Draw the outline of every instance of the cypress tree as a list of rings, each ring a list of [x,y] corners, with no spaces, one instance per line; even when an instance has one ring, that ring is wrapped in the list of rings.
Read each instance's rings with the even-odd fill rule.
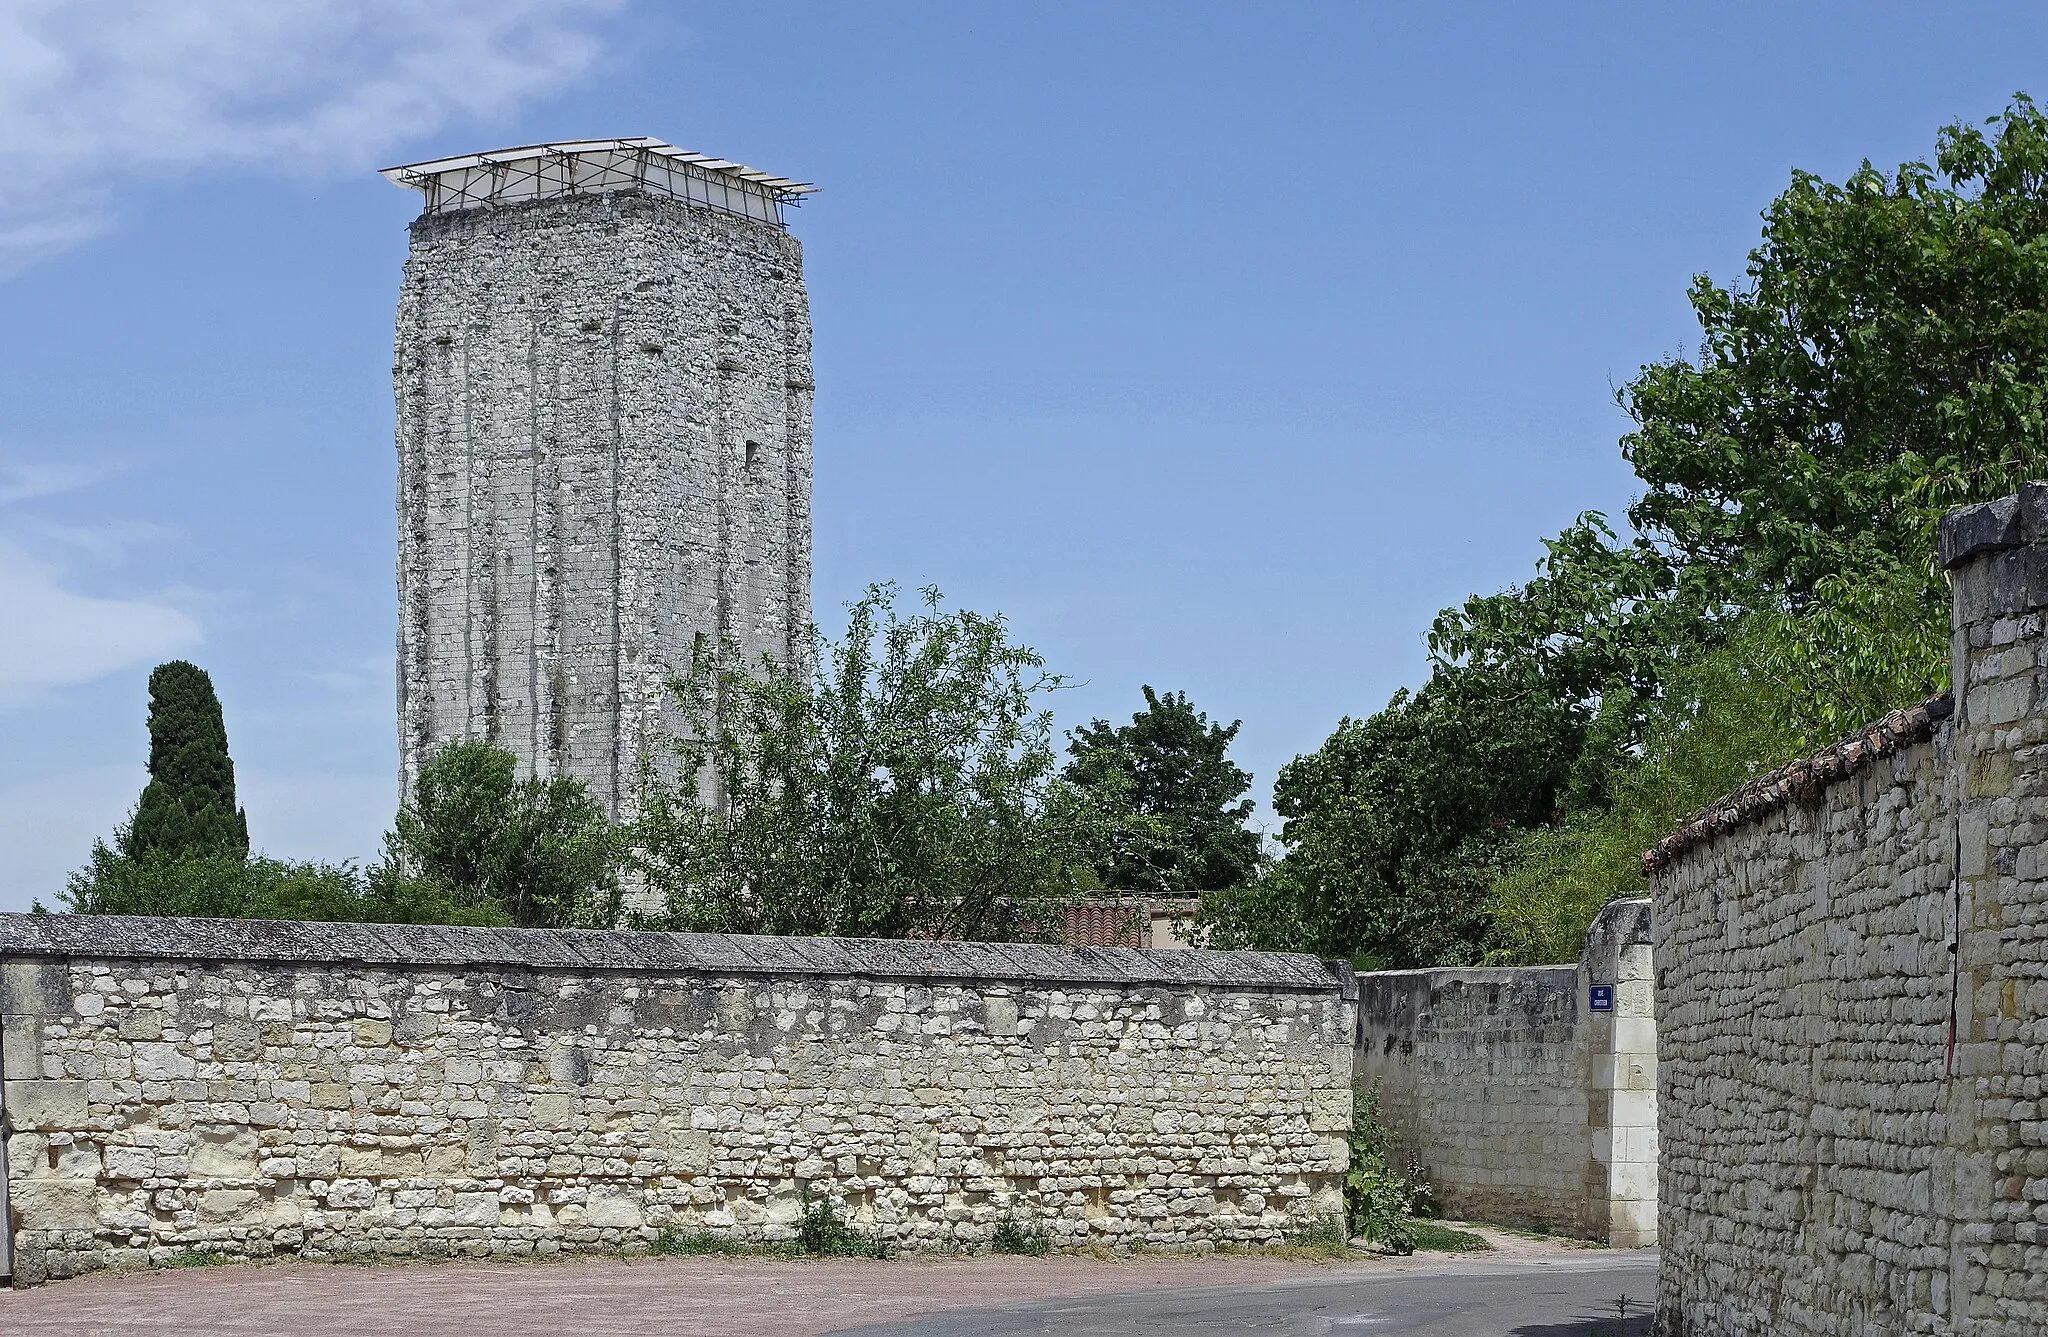
[[[157,666],[149,678],[150,777],[126,835],[124,853],[134,859],[150,855],[173,857],[203,853],[226,853],[246,858],[248,843],[246,816],[236,805],[234,774],[220,702],[208,674],[190,662],[174,661]]]

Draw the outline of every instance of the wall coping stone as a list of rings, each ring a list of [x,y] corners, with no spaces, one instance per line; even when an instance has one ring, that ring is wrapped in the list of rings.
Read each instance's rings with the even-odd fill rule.
[[[122,916],[0,914],[0,961],[22,958],[192,960],[214,962],[337,963],[396,968],[503,967],[552,970],[727,976],[817,976],[1161,987],[1220,986],[1325,994],[1338,993],[1339,980],[1312,955],[1290,953],[1071,947],[1018,943],[948,942],[650,932],[565,930]]]
[[[1953,698],[1947,691],[1909,709],[1892,712],[1849,738],[1812,757],[1796,761],[1745,784],[1699,812],[1641,856],[1645,875],[1655,875],[1692,848],[1786,808],[1792,801],[1816,795],[1828,785],[1853,774],[1880,759],[1932,737],[1935,727],[1954,713]]]
[[[2031,481],[2023,484],[2017,494],[1956,508],[1945,514],[1939,525],[1939,555],[1943,569],[1952,570],[1984,554],[2020,548],[2048,540],[2048,482]]]

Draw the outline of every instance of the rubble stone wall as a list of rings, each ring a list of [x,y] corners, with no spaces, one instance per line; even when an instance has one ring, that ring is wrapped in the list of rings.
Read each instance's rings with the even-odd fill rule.
[[[1629,1248],[1656,1243],[1656,1042],[1652,1002],[1651,925],[1647,901],[1625,901],[1609,906],[1594,926],[1579,965],[1371,972],[1359,976],[1356,1083],[1361,1096],[1378,1081],[1383,1120],[1426,1173],[1445,1212],[1464,1219],[1531,1225]],[[1591,1012],[1588,992],[1594,984],[1614,987],[1614,1012]]]
[[[617,191],[422,215],[414,224],[398,307],[394,374],[398,460],[399,718],[403,785],[449,740],[482,738],[514,752],[524,773],[573,775],[616,816],[630,808],[640,763],[677,724],[666,688],[699,646],[730,638],[751,662],[764,653],[786,661],[802,653],[810,619],[812,340],[799,243],[776,225],[639,193]]]
[[[236,1255],[510,1255],[649,1246],[665,1228],[767,1242],[793,1236],[803,1193],[838,1201],[856,1225],[906,1249],[985,1244],[1002,1215],[1047,1228],[1058,1244],[1191,1249],[1279,1241],[1285,1232],[1340,1212],[1351,1094],[1351,1013],[1335,979],[1313,958],[1280,955],[603,933],[0,916],[0,994],[16,1284],[198,1250]]]
[[[1746,786],[1651,852],[1658,926],[1662,1220],[1659,1330],[1666,1337],[1835,1337],[1878,1332],[2014,1337],[2048,1331],[2048,1124],[2041,1105],[2048,1064],[2048,781],[2048,487],[2032,483],[2020,496],[1958,511],[1943,523],[1942,556],[1954,579],[1953,696],[1891,717],[1831,751]]]

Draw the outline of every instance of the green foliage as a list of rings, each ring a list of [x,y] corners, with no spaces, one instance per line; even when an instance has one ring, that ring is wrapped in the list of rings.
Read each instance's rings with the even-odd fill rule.
[[[1511,845],[1511,829],[1544,823],[1553,816],[1586,732],[1581,710],[1522,689],[1499,673],[1444,670],[1418,693],[1399,692],[1384,711],[1363,721],[1345,720],[1319,750],[1284,766],[1275,789],[1274,806],[1283,819],[1284,856],[1268,874],[1242,890],[1204,898],[1197,927],[1212,947],[1298,950],[1351,959],[1363,968],[1474,964],[1487,950],[1490,929],[1485,890]]]
[[[829,1198],[815,1197],[806,1189],[802,1191],[797,1240],[800,1251],[809,1256],[888,1258],[889,1242],[878,1233],[872,1236],[861,1233],[843,1218],[836,1202]]]
[[[1285,1251],[1326,1258],[1341,1258],[1350,1255],[1349,1237],[1345,1221],[1340,1217],[1327,1217],[1309,1221],[1284,1235]]]
[[[1147,706],[1122,727],[1099,719],[1071,733],[1066,779],[1127,803],[1134,817],[1096,869],[1104,887],[1153,897],[1184,897],[1241,886],[1257,872],[1259,837],[1244,826],[1255,805],[1243,797],[1253,778],[1229,760],[1226,753],[1242,722],[1216,726],[1192,706],[1184,693],[1157,694],[1148,684],[1142,688]]]
[[[611,927],[620,911],[618,869],[624,851],[604,812],[580,782],[565,776],[518,778],[516,758],[506,750],[481,741],[459,741],[444,747],[421,771],[387,841],[387,866],[423,886],[422,895],[475,912],[500,914],[514,924],[531,927]]]
[[[995,1253],[1038,1257],[1048,1256],[1052,1248],[1051,1235],[1042,1225],[1020,1221],[1007,1212],[998,1219],[991,1241],[991,1247]]]
[[[1344,1187],[1345,1225],[1351,1234],[1401,1255],[1413,1253],[1416,1247],[1414,1224],[1410,1219],[1414,1203],[1409,1182],[1392,1167],[1393,1136],[1379,1117],[1381,1085],[1377,1080],[1354,1103],[1354,1120],[1349,1139],[1349,1160]]]
[[[149,676],[149,780],[121,843],[121,853],[137,858],[155,855],[176,857],[195,852],[222,850],[245,856],[248,846],[246,815],[236,806],[234,774],[221,706],[208,673],[187,661],[173,661],[158,666]]]
[[[1489,1251],[1494,1247],[1486,1238],[1478,1233],[1444,1226],[1429,1220],[1411,1220],[1409,1226],[1415,1252],[1470,1252]]]
[[[682,726],[662,764],[646,766],[635,838],[640,872],[666,902],[658,926],[700,931],[993,940],[1058,938],[1063,908],[1093,878],[1089,868],[1115,829],[1115,816],[1100,797],[1058,776],[1043,695],[1060,685],[1035,652],[1010,642],[1003,619],[938,611],[938,592],[925,590],[923,612],[899,614],[892,586],[875,586],[852,608],[847,635],[835,645],[815,639],[806,665],[744,664],[731,647],[706,647],[674,689]]]
[[[1637,537],[1620,545],[1598,516],[1588,516],[1552,543],[1534,581],[1441,614],[1430,639],[1440,662],[1519,667],[1557,699],[1586,701],[1621,687],[1645,703],[1672,667],[1717,648],[1746,614],[1779,620],[1794,671],[1813,675],[1812,724],[1839,732],[1867,720],[1872,688],[1895,707],[1938,680],[1947,591],[1933,560],[1937,519],[1949,506],[2004,495],[2048,468],[2048,120],[2022,96],[1984,127],[1952,126],[1941,133],[1935,167],[1908,162],[1889,177],[1866,164],[1840,186],[1802,172],[1770,207],[1743,287],[1727,289],[1699,276],[1690,297],[1704,337],[1698,357],[1650,364],[1619,395],[1636,424],[1621,448],[1646,489],[1627,517]]]
[[[1796,676],[1784,672],[1785,647],[1770,637],[1771,626],[1757,619],[1729,638],[1727,644],[1668,671],[1664,694],[1648,703],[1639,758],[1618,776],[1605,806],[1581,808],[1560,824],[1524,835],[1515,861],[1493,885],[1494,964],[1540,964],[1577,959],[1592,920],[1610,899],[1648,894],[1641,854],[1700,808],[1811,745],[1799,722],[1811,699]]]
[[[707,1230],[686,1231],[675,1228],[665,1228],[659,1232],[652,1248],[653,1253],[664,1256],[745,1255],[756,1251],[745,1244],[734,1240],[730,1236]]]
[[[59,900],[72,913],[469,925],[609,925],[618,918],[617,845],[613,829],[579,783],[565,779],[518,781],[512,754],[482,743],[455,743],[423,769],[411,805],[401,811],[383,862],[365,872],[350,864],[287,861],[248,855],[244,818],[235,810],[232,831],[221,818],[234,801],[220,710],[204,674],[188,665],[168,664],[152,674],[152,781],[132,822],[109,843],[96,840],[86,865],[73,874]]]
[[[461,906],[435,894],[431,887],[381,868],[365,874],[351,865],[288,862],[262,857],[248,858],[226,850],[200,851],[178,855],[153,853],[132,859],[96,840],[88,865],[72,875],[60,900],[71,913],[210,917],[339,922],[502,924],[508,921],[490,907]]]
[[[1696,278],[1689,297],[1703,336],[1697,355],[1648,364],[1618,395],[1634,424],[1620,446],[1643,486],[1621,538],[1602,515],[1588,512],[1553,540],[1528,583],[1444,610],[1431,628],[1432,680],[1282,772],[1281,791],[1293,791],[1285,857],[1271,875],[1217,914],[1217,942],[1314,950],[1387,965],[1450,962],[1477,948],[1499,961],[1570,961],[1605,899],[1644,890],[1636,858],[1689,812],[1742,782],[1945,686],[1948,588],[1934,561],[1938,517],[1951,506],[2004,495],[2048,471],[2048,119],[2023,94],[1984,124],[1942,130],[1933,164],[1907,163],[1888,175],[1866,163],[1839,185],[1802,171],[1770,206],[1741,285]],[[1449,813],[1406,797],[1390,777],[1418,703],[1475,678],[1530,719],[1553,722],[1549,744],[1494,747],[1494,790],[1449,784]]]

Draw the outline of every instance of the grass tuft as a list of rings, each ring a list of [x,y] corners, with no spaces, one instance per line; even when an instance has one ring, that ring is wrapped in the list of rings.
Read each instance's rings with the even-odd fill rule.
[[[667,1227],[659,1233],[650,1252],[661,1256],[744,1255],[756,1251],[748,1245],[726,1235],[703,1229],[688,1231]]]
[[[1443,1226],[1431,1221],[1418,1219],[1410,1221],[1409,1228],[1416,1252],[1473,1252],[1490,1250],[1494,1247],[1483,1236],[1473,1232]]]
[[[1284,1248],[1298,1256],[1333,1258],[1346,1257],[1351,1251],[1345,1222],[1342,1217],[1332,1216],[1303,1225],[1286,1235]]]

